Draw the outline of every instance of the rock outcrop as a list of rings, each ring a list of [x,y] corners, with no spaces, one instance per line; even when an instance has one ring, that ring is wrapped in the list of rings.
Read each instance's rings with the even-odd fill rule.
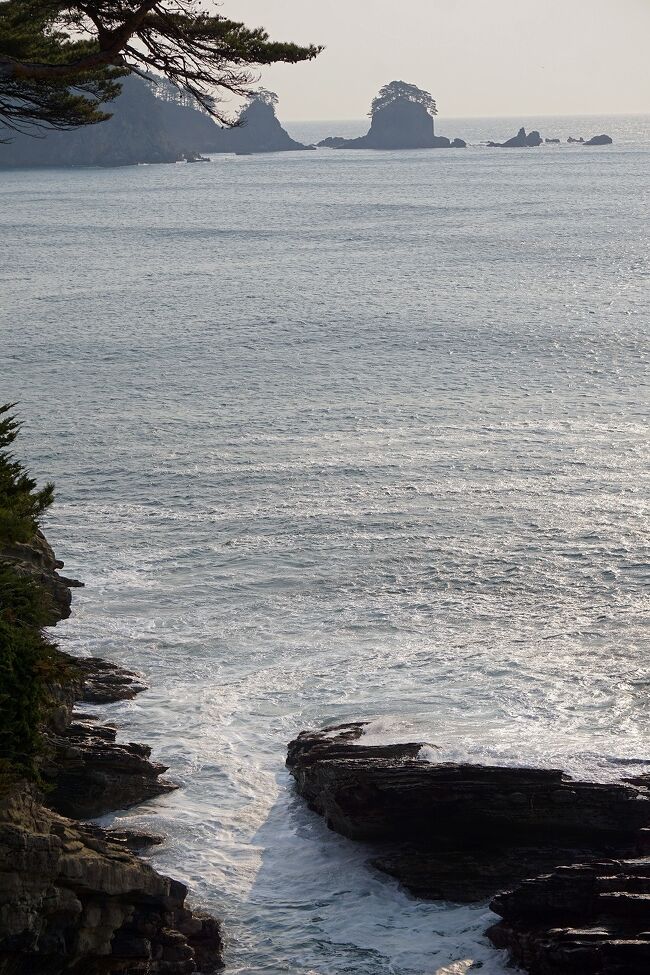
[[[34,580],[51,596],[51,605],[48,625],[54,625],[59,621],[70,617],[72,597],[71,588],[83,587],[83,583],[60,575],[58,570],[64,567],[64,563],[57,559],[45,537],[39,530],[29,543],[16,542],[3,544],[0,548],[0,564],[8,564],[17,572]]]
[[[367,842],[371,864],[395,877],[416,896],[460,902],[480,901],[561,866],[573,867],[575,877],[590,876],[589,870],[602,860],[644,856],[650,851],[650,791],[645,782],[598,783],[577,781],[558,770],[430,762],[420,758],[425,742],[378,746],[363,746],[363,723],[352,723],[315,732],[304,732],[289,745],[287,762],[299,792],[332,829],[353,839]],[[495,901],[495,909],[505,917],[495,936],[513,951],[519,961],[526,965],[526,930],[508,926],[513,916],[510,906],[516,902],[517,893]],[[555,923],[573,924],[573,914],[558,899]],[[550,950],[543,965],[529,969],[541,975],[565,972],[548,961]],[[599,968],[574,968],[574,973],[601,973]],[[627,891],[627,904],[638,903],[631,897],[635,880]],[[609,943],[618,936],[605,933],[601,937]],[[650,918],[642,912],[648,931]],[[524,947],[514,948],[518,937]],[[542,931],[540,957],[544,954]]]
[[[592,146],[611,145],[613,142],[612,138],[606,134],[602,134],[593,137],[583,144],[587,146]]]
[[[127,831],[107,831],[63,817],[93,817],[131,805],[176,788],[159,777],[167,768],[150,760],[151,750],[145,745],[118,742],[115,727],[74,711],[76,701],[97,704],[131,698],[146,686],[138,675],[96,658],[79,659],[59,652],[57,673],[66,675],[48,685],[49,705],[46,716],[39,773],[43,790],[12,775],[0,776],[0,975],[187,975],[194,972],[213,973],[222,967],[222,940],[219,921],[186,908],[186,888],[138,859],[134,852],[161,841],[159,837],[143,836]],[[62,565],[40,532],[29,544],[3,546],[0,560],[34,579],[52,596],[50,624],[70,615],[70,584],[78,584],[57,574]]]
[[[496,947],[508,950],[513,960],[536,975],[646,975],[650,970],[650,861],[606,860],[560,868],[547,875],[526,881],[513,890],[499,895],[491,902],[491,908],[504,919],[489,929],[488,935]]]
[[[488,142],[487,145],[494,148],[515,148],[538,147],[543,141],[537,129],[527,133],[524,127],[521,127],[515,136],[502,143],[492,142]]]
[[[77,717],[59,734],[48,735],[50,757],[44,764],[42,775],[47,786],[46,801],[48,806],[64,815],[81,819],[97,817],[109,811],[126,808],[174,790],[176,786],[160,778],[168,767],[150,760],[151,750],[149,746],[137,743],[119,743],[115,728],[84,717]]]
[[[0,795],[0,971],[5,975],[56,975],[72,972],[81,975],[180,975],[197,971],[214,972],[221,967],[222,939],[217,921],[185,907],[187,890],[182,884],[161,875],[130,852],[127,840],[120,833],[114,838],[108,833],[72,822],[45,808],[24,785],[18,785]]]
[[[231,129],[220,129],[218,138],[210,145],[202,147],[213,152],[234,152],[238,154],[250,154],[304,150],[308,147],[292,139],[282,126],[275,113],[275,102],[254,97],[241,114],[237,126]]]
[[[446,148],[464,148],[466,144],[460,139],[455,139],[452,143],[448,138],[435,135],[434,126],[435,103],[428,93],[402,82],[390,82],[380,93],[373,103],[370,129],[366,135],[355,139],[348,139],[335,136],[326,138],[317,144],[320,148],[391,150]]]

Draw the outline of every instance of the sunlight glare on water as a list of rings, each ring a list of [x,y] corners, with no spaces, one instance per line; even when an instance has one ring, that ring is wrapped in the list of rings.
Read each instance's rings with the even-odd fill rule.
[[[18,400],[25,425],[21,448],[39,477],[55,479],[59,498],[45,527],[69,573],[87,582],[57,637],[66,650],[105,656],[146,673],[151,690],[105,711],[129,739],[147,741],[184,789],[124,815],[131,825],[152,825],[169,837],[151,856],[157,867],[190,883],[194,898],[227,920],[229,971],[251,975],[458,975],[480,960],[484,975],[505,973],[504,959],[484,939],[488,908],[417,902],[365,864],[367,851],[333,834],[294,796],[283,764],[287,742],[301,729],[349,719],[371,718],[367,741],[413,739],[437,743],[442,758],[558,766],[602,780],[648,768],[647,521],[648,174],[650,126],[636,118],[609,149],[378,153],[328,152],[215,159],[211,165],[1,173],[2,285],[12,301],[2,325],[2,399]]]

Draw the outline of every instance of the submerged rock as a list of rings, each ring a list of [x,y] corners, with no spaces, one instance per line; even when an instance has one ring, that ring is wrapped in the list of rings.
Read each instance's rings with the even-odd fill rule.
[[[624,783],[602,784],[576,781],[558,770],[427,762],[418,757],[424,742],[373,747],[359,744],[364,724],[351,724],[315,732],[305,732],[289,745],[287,762],[299,792],[332,829],[350,838],[372,843],[372,863],[397,878],[416,895],[434,899],[473,901],[483,899],[521,880],[554,867],[603,856],[634,855],[644,850],[644,829],[650,828],[650,794],[643,788]]]

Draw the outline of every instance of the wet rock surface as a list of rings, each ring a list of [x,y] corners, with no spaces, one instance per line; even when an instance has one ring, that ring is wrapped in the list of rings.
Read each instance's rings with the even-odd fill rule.
[[[499,895],[492,901],[491,908],[504,919],[487,931],[495,947],[508,949],[513,960],[535,975],[645,975],[650,971],[650,861],[627,861],[606,860],[560,868],[547,875],[528,880],[513,890]]]
[[[519,897],[530,897],[530,884],[538,884],[539,896],[558,906],[553,925],[571,927],[583,908],[563,906],[544,879],[530,880],[541,874],[568,876],[576,879],[576,892],[603,859],[616,863],[622,858],[641,858],[650,851],[650,792],[644,782],[599,783],[576,781],[559,770],[425,762],[419,757],[424,743],[363,746],[363,722],[304,733],[289,745],[287,762],[299,792],[334,831],[367,843],[371,864],[395,877],[416,896],[460,902],[481,901],[513,887],[513,893],[494,899],[494,909],[505,917],[492,939],[501,947],[510,948],[514,959],[528,966],[528,927],[516,921]],[[542,927],[537,949],[540,958],[530,970],[544,975],[568,971],[624,975],[625,968],[555,968],[553,943]],[[647,898],[639,902],[632,889],[621,888],[626,897],[598,903],[625,905],[643,916],[643,930],[650,930]],[[609,925],[600,942],[611,944],[619,940],[618,929]],[[642,861],[641,878],[649,875],[648,861]],[[601,925],[601,914],[595,911],[594,924]],[[571,900],[573,887],[568,886],[567,901]]]

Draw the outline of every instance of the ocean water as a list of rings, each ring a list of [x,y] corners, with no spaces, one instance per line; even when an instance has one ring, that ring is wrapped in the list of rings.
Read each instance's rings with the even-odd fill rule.
[[[55,631],[65,650],[106,656],[146,674],[151,689],[134,701],[105,708],[127,739],[149,741],[181,790],[116,818],[164,831],[168,841],[151,855],[154,865],[190,883],[193,900],[225,917],[229,972],[251,975],[426,975],[466,972],[474,960],[486,975],[505,973],[505,960],[484,938],[489,908],[418,902],[366,865],[366,850],[332,833],[296,799],[283,764],[286,744],[298,731],[338,720],[370,719],[369,740],[417,738],[440,745],[442,758],[558,766],[600,780],[648,768],[647,356],[650,117],[597,123],[557,119],[547,134],[613,132],[612,148],[403,153],[317,152],[255,157],[216,157],[210,165],[2,172],[0,180],[2,242],[1,399],[18,400],[25,422],[20,451],[40,478],[55,478],[59,497],[45,527],[69,573],[85,580],[72,618]],[[471,130],[505,137],[518,127],[512,120],[480,121]]]

